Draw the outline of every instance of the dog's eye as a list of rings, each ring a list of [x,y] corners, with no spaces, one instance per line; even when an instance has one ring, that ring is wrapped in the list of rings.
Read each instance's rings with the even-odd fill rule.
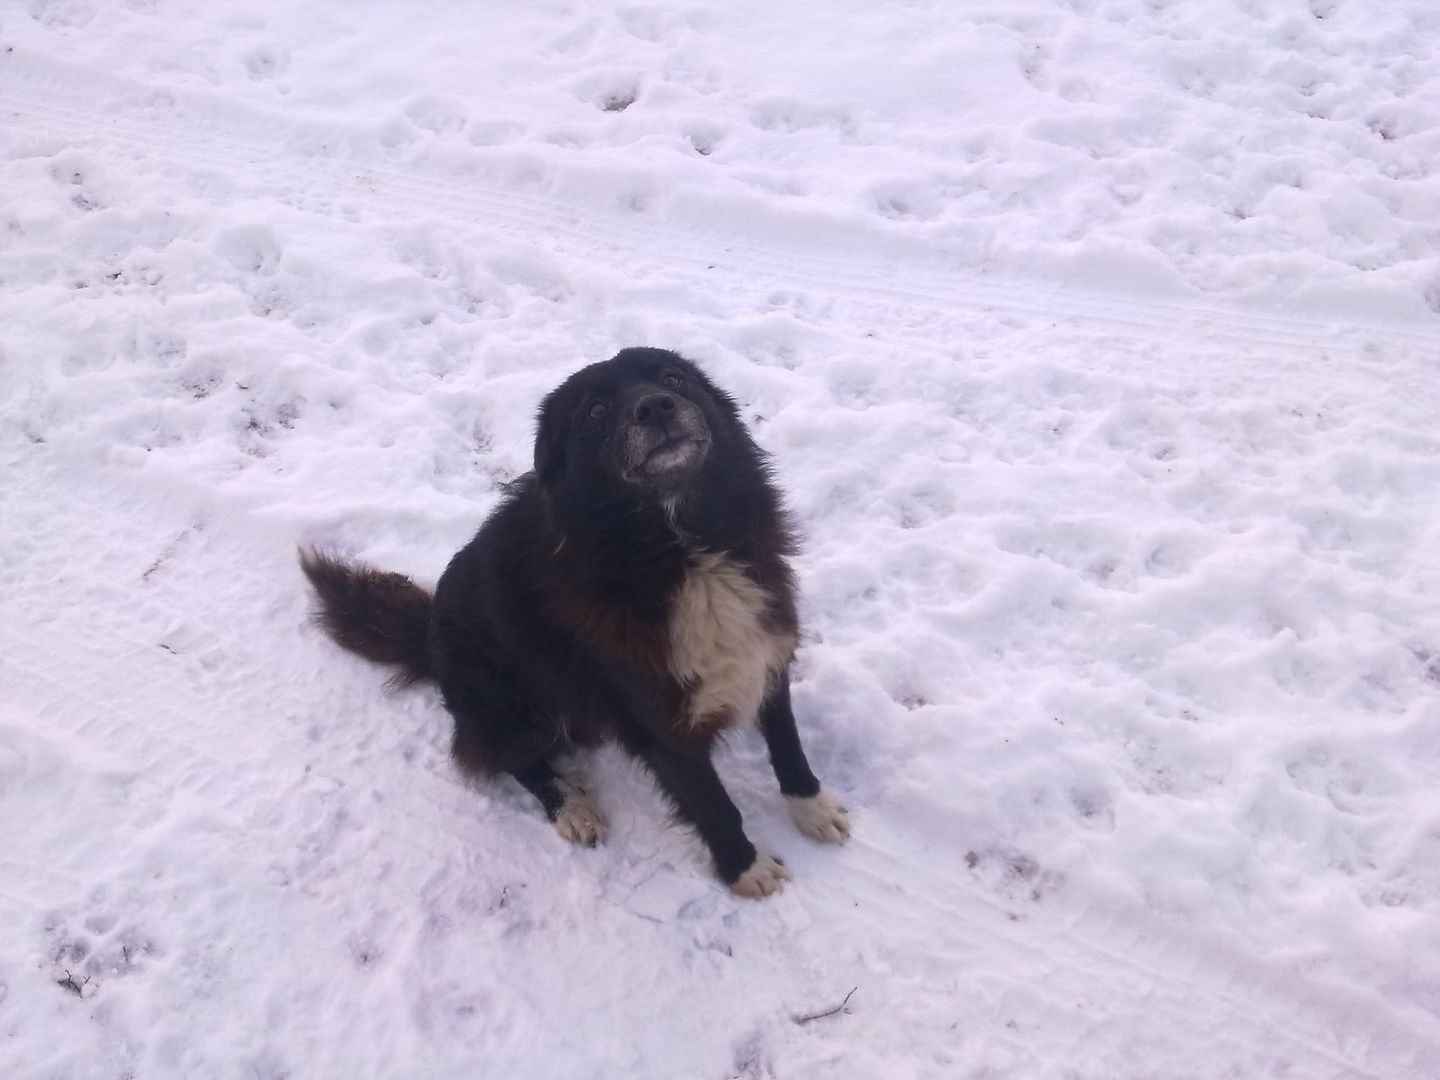
[[[608,405],[603,402],[595,402],[590,406],[589,415],[592,419],[601,419],[607,415],[608,411]]]
[[[678,389],[682,381],[680,376],[672,372],[668,372],[662,375],[661,384],[667,388],[674,389]]]

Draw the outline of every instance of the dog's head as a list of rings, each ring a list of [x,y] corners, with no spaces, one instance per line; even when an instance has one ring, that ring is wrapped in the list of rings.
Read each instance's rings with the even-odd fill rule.
[[[535,470],[542,486],[550,491],[574,482],[588,487],[616,485],[668,499],[683,493],[703,470],[717,440],[743,428],[733,401],[690,362],[669,350],[629,347],[609,360],[592,364],[574,374],[546,397],[540,411],[535,447]]]

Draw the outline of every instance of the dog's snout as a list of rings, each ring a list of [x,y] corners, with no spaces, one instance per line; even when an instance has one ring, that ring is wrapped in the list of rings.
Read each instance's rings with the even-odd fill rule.
[[[632,414],[635,421],[642,424],[662,423],[674,415],[677,405],[675,398],[671,394],[658,392],[645,395],[635,402]]]

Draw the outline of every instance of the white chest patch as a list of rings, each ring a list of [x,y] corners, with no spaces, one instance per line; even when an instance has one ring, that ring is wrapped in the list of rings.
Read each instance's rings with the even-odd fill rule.
[[[749,723],[755,718],[770,683],[791,658],[796,642],[792,635],[765,627],[766,593],[725,556],[708,554],[697,558],[674,602],[669,629],[669,668],[676,679],[693,686],[689,706],[689,721],[696,724],[716,715],[728,715],[734,722]]]

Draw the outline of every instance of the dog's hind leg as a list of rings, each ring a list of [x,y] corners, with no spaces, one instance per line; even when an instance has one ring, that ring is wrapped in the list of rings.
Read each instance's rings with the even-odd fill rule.
[[[819,782],[810,767],[801,743],[791,706],[788,673],[779,679],[760,709],[760,725],[767,744],[773,769],[796,826],[809,837],[822,842],[842,843],[850,836],[850,826],[847,811]]]
[[[550,762],[551,755],[567,746],[563,725],[544,719],[521,689],[482,664],[451,662],[441,673],[438,680],[447,707],[455,721],[451,753],[457,765],[466,774],[487,780],[509,771],[538,800],[547,817],[562,837],[573,843],[592,846],[604,839],[605,822],[593,800],[577,780],[557,774]]]
[[[557,774],[547,760],[541,760],[512,773],[521,784],[537,798],[547,816],[561,836],[570,842],[592,847],[604,839],[605,822],[596,805],[584,788],[572,778]]]

